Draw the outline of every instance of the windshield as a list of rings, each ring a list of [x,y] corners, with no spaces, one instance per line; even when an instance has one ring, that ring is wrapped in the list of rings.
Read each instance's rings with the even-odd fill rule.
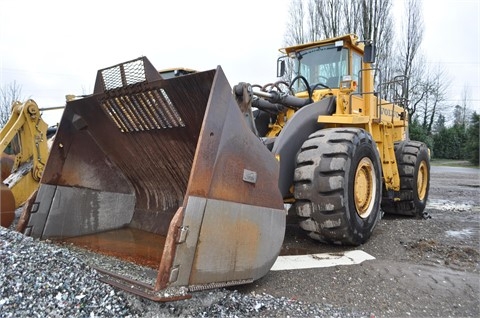
[[[327,46],[317,47],[302,51],[296,52],[296,58],[294,58],[294,72],[293,76],[301,75],[305,77],[312,89],[323,88],[338,88],[341,80],[344,75],[347,75],[348,65],[348,49],[341,47],[336,47],[332,44]],[[297,91],[301,91],[305,90],[305,86],[302,81],[297,81],[294,86]]]

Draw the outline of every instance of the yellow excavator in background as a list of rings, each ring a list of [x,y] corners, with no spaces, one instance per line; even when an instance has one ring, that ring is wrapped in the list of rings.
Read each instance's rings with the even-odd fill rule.
[[[220,66],[215,69],[164,79],[145,56],[97,71],[94,94],[67,102],[37,193],[24,210],[24,233],[32,237],[73,244],[102,255],[94,260],[104,282],[157,301],[171,301],[190,297],[190,291],[249,283],[267,274],[280,252],[284,238],[288,203],[298,217],[302,228],[314,239],[328,243],[358,245],[367,242],[383,212],[421,216],[428,198],[430,165],[428,148],[424,144],[408,139],[408,119],[404,100],[383,100],[384,80],[375,88],[374,45],[351,35],[338,37],[282,49],[283,56],[278,60],[277,77],[284,77],[288,68],[293,75],[291,79],[261,86],[240,83],[232,88]],[[122,268],[122,274],[111,268]]]
[[[0,220],[1,226],[8,227],[12,222],[14,218],[15,210],[25,203],[25,202],[37,189],[45,167],[49,154],[48,141],[55,133],[56,127],[48,127],[41,117],[41,111],[48,109],[40,109],[34,100],[30,99],[23,103],[19,102],[14,102],[11,109],[11,114],[7,122],[0,132],[0,156],[2,174],[1,177],[1,197]],[[63,108],[65,107],[54,107],[47,110]]]

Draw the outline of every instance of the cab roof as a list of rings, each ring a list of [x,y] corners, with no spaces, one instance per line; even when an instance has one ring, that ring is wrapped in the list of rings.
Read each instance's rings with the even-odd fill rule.
[[[342,40],[346,42],[350,45],[358,48],[363,51],[364,47],[363,42],[358,44],[358,36],[354,34],[348,34],[340,36],[326,39],[293,46],[291,46],[279,49],[280,52],[287,55],[291,53],[291,52],[295,52],[303,49],[322,45]]]

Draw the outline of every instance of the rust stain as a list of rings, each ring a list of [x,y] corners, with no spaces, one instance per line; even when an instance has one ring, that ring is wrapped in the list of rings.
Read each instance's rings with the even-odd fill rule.
[[[95,234],[63,239],[62,242],[73,244],[91,251],[97,253],[118,258],[126,261],[156,269],[160,263],[165,243],[165,236],[160,235],[132,228],[124,228],[116,230],[110,231]]]
[[[17,224],[16,229],[17,231],[21,233],[25,233],[26,228],[35,203],[38,191],[38,189],[36,189],[30,196],[25,203],[22,209],[22,212]]]
[[[175,214],[170,224],[168,231],[167,238],[164,245],[163,256],[162,262],[160,264],[158,270],[157,282],[155,286],[155,290],[163,289],[167,287],[169,282],[169,276],[172,265],[176,252],[176,234],[180,225],[183,220],[184,215],[184,211],[182,207],[180,207]]]

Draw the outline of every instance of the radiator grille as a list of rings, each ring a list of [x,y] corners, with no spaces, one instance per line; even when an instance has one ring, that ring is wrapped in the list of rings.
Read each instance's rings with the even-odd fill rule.
[[[179,113],[166,92],[163,88],[159,88],[126,95],[115,96],[104,99],[101,104],[103,109],[121,132],[134,132],[179,127],[184,127],[185,124]]]

